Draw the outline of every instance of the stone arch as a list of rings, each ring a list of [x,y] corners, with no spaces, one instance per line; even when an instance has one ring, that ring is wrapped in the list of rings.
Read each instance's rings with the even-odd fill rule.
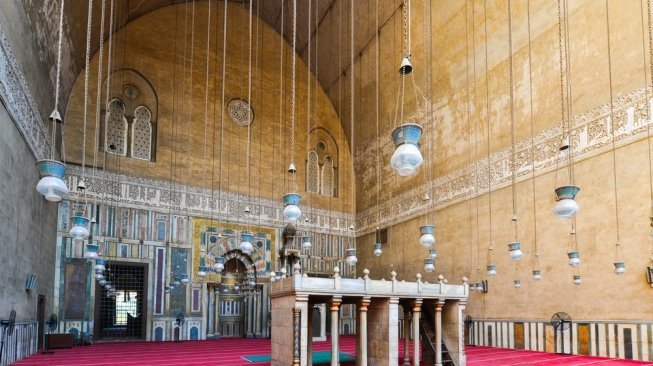
[[[320,173],[318,159],[318,153],[314,150],[309,150],[306,165],[306,191],[313,193],[319,193],[320,189],[320,181],[319,177]]]
[[[105,151],[109,153],[124,156],[127,154],[127,132],[128,124],[125,115],[125,106],[121,99],[117,98],[113,98],[109,103],[107,107],[105,122],[105,147]]]

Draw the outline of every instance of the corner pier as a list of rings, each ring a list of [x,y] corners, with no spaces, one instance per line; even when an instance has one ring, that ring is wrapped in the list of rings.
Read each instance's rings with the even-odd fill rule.
[[[466,277],[460,285],[450,284],[440,275],[437,283],[422,282],[419,272],[414,282],[397,281],[395,271],[391,272],[390,280],[371,280],[367,269],[363,270],[364,278],[348,279],[340,277],[340,269],[335,267],[331,278],[309,277],[302,273],[298,263],[293,266],[293,276],[272,282],[270,295],[272,316],[271,333],[271,366],[311,366],[313,317],[311,312],[315,304],[326,304],[331,314],[331,366],[338,366],[339,344],[339,312],[342,304],[356,304],[357,329],[356,342],[357,366],[394,366],[399,364],[398,354],[399,336],[399,308],[409,308],[412,313],[412,339],[416,350],[413,357],[413,365],[419,365],[419,347],[421,324],[426,321],[426,316],[420,321],[420,312],[425,312],[428,306],[435,315],[432,326],[435,338],[431,340],[436,351],[435,365],[441,366],[441,339],[458,366],[466,365],[464,351],[463,314],[469,291]],[[411,325],[406,321],[406,328]]]

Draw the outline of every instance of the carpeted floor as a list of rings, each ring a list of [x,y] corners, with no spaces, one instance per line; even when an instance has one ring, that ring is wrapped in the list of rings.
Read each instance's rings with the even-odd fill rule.
[[[248,362],[243,356],[268,356],[270,352],[270,339],[232,339],[224,338],[219,340],[175,342],[153,342],[103,343],[70,349],[57,349],[54,354],[49,355],[37,354],[16,363],[16,365],[53,366],[96,365],[108,365],[137,366],[150,365],[173,366],[225,365],[232,366],[254,365],[267,366],[270,362]],[[522,351],[476,346],[468,346],[466,350],[468,366],[540,366],[549,365],[562,366],[591,365],[597,364],[614,366],[641,365],[653,365],[653,363],[621,360],[582,356],[561,355],[529,351]],[[355,336],[343,336],[341,340],[341,352],[355,356]],[[314,342],[313,351],[330,351],[330,342]],[[403,353],[403,342],[400,342],[399,356],[401,361]],[[340,366],[354,366],[355,362],[343,362]]]
[[[591,365],[619,366],[652,365],[653,363],[648,362],[614,359],[597,357],[576,355],[562,355],[558,354],[537,352],[479,346],[467,346],[465,350],[467,357],[467,366],[551,366],[555,365],[564,366]]]

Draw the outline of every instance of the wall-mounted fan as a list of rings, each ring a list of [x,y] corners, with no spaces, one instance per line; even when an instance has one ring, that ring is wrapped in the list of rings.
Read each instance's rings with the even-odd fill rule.
[[[565,349],[564,332],[571,327],[572,320],[569,314],[562,312],[558,312],[553,315],[551,319],[551,323],[554,329],[554,333],[556,337],[560,336],[561,352],[562,354],[566,354]]]
[[[52,313],[51,315],[45,323],[46,326],[48,331],[47,333],[49,334],[57,330],[59,322],[56,314]],[[46,334],[46,332],[43,332],[43,349],[42,354],[51,354],[55,352],[49,350],[48,345]]]
[[[3,328],[2,333],[2,337],[0,343],[0,361],[2,358],[2,354],[6,338],[12,335],[14,330],[16,314],[15,310],[12,309],[10,312],[9,319],[4,320],[0,320],[0,326]]]

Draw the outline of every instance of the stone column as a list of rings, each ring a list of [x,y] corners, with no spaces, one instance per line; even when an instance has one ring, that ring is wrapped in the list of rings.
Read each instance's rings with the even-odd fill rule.
[[[466,305],[466,301],[460,300],[458,306],[458,320],[459,324],[458,331],[458,346],[459,358],[458,360],[459,364],[466,364],[466,357],[464,343],[464,319],[463,315],[465,311]]]
[[[440,298],[436,304],[435,312],[436,310],[435,317],[435,353],[436,366],[442,366],[442,310],[445,300]]]
[[[413,304],[412,331],[413,329],[413,366],[420,366],[420,316],[422,301],[422,299],[416,299]]]
[[[342,297],[333,297],[331,303],[331,366],[339,366],[339,309],[342,302]]]
[[[410,321],[409,321],[411,314],[409,306],[404,306],[404,330],[403,334],[404,348],[403,366],[410,366],[410,351],[409,347],[410,335]]]
[[[292,366],[300,366],[300,353],[301,347],[300,343],[301,331],[301,308],[294,308],[293,311],[293,361]]]
[[[357,366],[367,366],[367,328],[368,330],[367,317],[368,307],[371,301],[370,297],[366,297],[362,299],[358,305],[358,315],[357,319],[358,323],[358,327],[357,332],[358,338],[357,347],[358,345],[357,354]]]
[[[252,327],[252,338],[256,338],[256,333],[259,315],[258,314],[258,296],[254,290],[252,297],[253,304],[252,309],[253,318]]]
[[[316,309],[313,305],[309,303],[307,307],[307,311],[306,320],[307,324],[306,339],[307,346],[306,347],[307,353],[306,351],[307,357],[307,366],[312,366],[312,354],[313,332],[313,313]]]
[[[215,293],[214,314],[215,314],[214,319],[214,336],[215,336],[219,337],[221,333],[220,332],[220,324],[219,320],[220,316],[219,312],[220,296],[219,290],[216,290]]]

